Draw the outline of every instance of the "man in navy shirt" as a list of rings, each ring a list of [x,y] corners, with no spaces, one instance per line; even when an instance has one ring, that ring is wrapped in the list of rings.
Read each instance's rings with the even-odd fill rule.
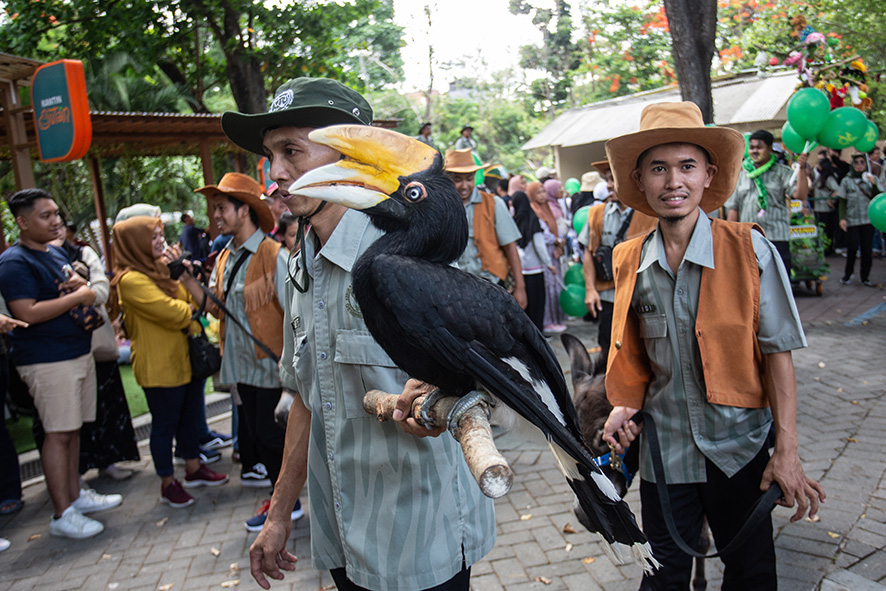
[[[62,249],[48,244],[57,237],[62,224],[58,208],[48,192],[38,189],[26,189],[11,196],[6,202],[20,230],[20,239],[0,256],[0,288],[13,317],[26,323],[27,327],[17,327],[12,331],[10,357],[28,387],[46,432],[41,455],[46,482],[55,511],[50,524],[50,534],[70,538],[87,538],[102,532],[103,524],[82,514],[114,507],[122,502],[121,495],[100,495],[91,490],[81,489],[79,478],[79,431],[82,423],[95,420],[96,390],[95,366],[91,352],[91,333],[80,327],[68,312],[76,306],[93,304],[96,295],[87,281],[71,270],[70,262]]]

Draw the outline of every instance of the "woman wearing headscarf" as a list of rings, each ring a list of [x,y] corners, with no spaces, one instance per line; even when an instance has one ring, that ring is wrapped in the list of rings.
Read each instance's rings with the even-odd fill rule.
[[[514,212],[514,220],[521,233],[521,238],[517,240],[518,251],[520,255],[523,274],[526,288],[527,302],[526,313],[539,330],[543,330],[543,324],[546,295],[544,276],[544,268],[553,268],[552,262],[544,240],[544,233],[538,218],[532,209],[527,195],[523,191],[517,190],[512,197]]]
[[[131,358],[135,378],[144,391],[152,417],[150,445],[156,472],[161,479],[161,500],[173,507],[186,507],[195,501],[183,487],[223,485],[228,479],[227,475],[215,472],[201,463],[198,436],[195,426],[203,396],[202,380],[192,379],[187,335],[200,329],[192,319],[195,297],[202,297],[196,280],[188,273],[184,274],[181,281],[172,279],[167,265],[181,253],[166,246],[161,220],[152,217],[138,216],[114,224],[113,232],[114,277],[112,281],[123,313],[123,323],[131,341]],[[186,473],[183,484],[174,477],[172,437],[185,461]]]
[[[544,271],[546,298],[545,311],[543,323],[543,331],[550,333],[558,333],[566,330],[565,321],[565,315],[559,307],[560,277],[560,259],[564,253],[565,244],[557,218],[551,208],[546,190],[542,184],[534,181],[527,186],[527,193],[530,199],[531,205],[541,224],[544,232],[546,246],[553,264],[553,270],[547,267]],[[552,182],[559,184],[556,180]]]

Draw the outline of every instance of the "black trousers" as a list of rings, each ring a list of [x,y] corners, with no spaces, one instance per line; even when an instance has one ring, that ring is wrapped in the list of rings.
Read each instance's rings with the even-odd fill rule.
[[[759,488],[763,472],[770,458],[765,445],[760,454],[730,479],[710,461],[706,461],[707,482],[699,484],[680,484],[667,486],[672,508],[674,522],[684,541],[691,547],[696,547],[706,517],[717,547],[724,548],[742,527],[748,512],[762,492]],[[651,576],[643,576],[640,591],[685,591],[690,588],[692,569],[692,558],[679,549],[668,533],[662,512],[658,492],[655,484],[642,479],[640,489],[644,532],[650,540],[655,558],[663,565]],[[772,522],[771,518],[764,520],[739,548],[721,557],[725,567],[722,587],[723,591],[775,591],[777,582]]]
[[[611,302],[601,301],[602,310],[598,310],[598,317],[599,321],[598,330],[598,342],[601,348],[601,352],[603,360],[604,368],[607,362],[611,341],[611,333],[614,308],[614,303]]]
[[[544,277],[543,273],[535,274],[523,274],[527,299],[527,307],[525,311],[527,315],[539,330],[543,330],[544,313],[546,302],[546,293]]]
[[[241,383],[237,383],[237,390],[242,402],[240,418],[245,423],[254,442],[259,461],[266,466],[271,484],[275,484],[281,469],[285,437],[285,430],[274,421],[274,410],[281,396],[282,388],[261,388]]]
[[[4,416],[0,426],[0,502],[7,500],[21,500],[22,494],[19,463],[17,454],[6,424]],[[8,378],[8,359],[4,353],[0,358],[0,409],[5,409]]]
[[[856,252],[860,249],[861,258],[860,269],[860,278],[862,282],[868,280],[872,265],[872,261],[874,226],[869,224],[854,226],[849,226],[846,233],[846,241],[847,253],[843,279],[847,281],[854,271],[856,256]]]
[[[834,250],[836,246],[835,235],[838,227],[837,212],[835,211],[830,211],[826,212],[815,212],[816,222],[825,226],[825,235],[831,241],[825,252],[826,257],[834,254]]]
[[[463,569],[453,577],[444,583],[421,591],[469,591],[470,587],[470,568],[463,565]],[[346,572],[344,568],[338,568],[330,571],[338,591],[367,591],[366,589],[355,584],[347,578]]]

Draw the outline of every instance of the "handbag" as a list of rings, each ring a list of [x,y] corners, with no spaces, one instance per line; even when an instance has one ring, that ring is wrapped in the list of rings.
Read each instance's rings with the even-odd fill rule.
[[[612,265],[612,254],[614,246],[618,244],[623,241],[627,230],[631,222],[634,211],[632,209],[627,215],[615,238],[613,246],[601,245],[597,248],[593,255],[593,261],[597,279],[601,281],[614,281],[614,275]]]
[[[92,305],[80,304],[70,309],[68,313],[76,325],[87,332],[91,332],[103,325],[105,321],[96,307]],[[59,271],[53,269],[43,260],[37,257],[32,257],[42,264],[53,275],[57,275]],[[76,291],[72,289],[61,290],[65,294]],[[62,268],[68,268],[72,274],[74,270],[69,264]],[[67,276],[62,282],[68,278]]]
[[[221,354],[218,346],[210,342],[201,323],[201,332],[188,335],[188,340],[189,358],[191,366],[192,380],[204,380],[217,373],[221,367]]]
[[[183,329],[188,338],[189,359],[191,366],[192,380],[204,380],[217,373],[221,367],[221,354],[218,346],[209,341],[202,322],[198,322],[200,329],[199,333],[190,334],[187,328]],[[205,297],[199,309],[192,316],[191,320],[196,320],[201,317],[205,308]]]

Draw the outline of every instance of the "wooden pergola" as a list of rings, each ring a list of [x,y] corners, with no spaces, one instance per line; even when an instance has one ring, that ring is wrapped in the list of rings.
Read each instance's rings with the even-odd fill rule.
[[[221,130],[221,114],[125,113],[91,112],[90,116],[93,130],[91,146],[86,158],[91,174],[96,214],[100,224],[102,246],[108,268],[111,264],[104,191],[100,175],[99,158],[125,155],[152,156],[167,156],[188,155],[200,157],[205,184],[213,184],[211,153],[218,150],[243,153],[240,149],[229,141]],[[11,159],[17,190],[35,186],[32,162],[36,154],[37,143],[31,106],[20,105],[20,88],[29,86],[34,72],[43,62],[0,53],[0,104],[3,116],[0,120],[0,137],[5,138],[5,145],[0,145],[0,158]]]
[[[92,142],[86,157],[91,172],[96,214],[100,224],[102,244],[107,268],[111,268],[108,228],[103,186],[101,180],[99,162],[100,157],[116,157],[124,155],[147,156],[200,156],[204,185],[214,184],[211,155],[220,151],[240,155],[246,154],[243,150],[229,141],[221,128],[221,114],[133,113],[107,112],[91,112]],[[37,145],[32,106],[20,104],[19,93],[21,88],[30,86],[34,71],[44,63],[0,52],[0,137],[4,140],[0,145],[0,159],[9,159],[12,163],[17,189],[31,188],[35,186],[32,162],[36,155]],[[397,127],[398,120],[374,120],[373,125],[389,128]],[[244,172],[245,159],[235,158],[236,172]],[[216,226],[210,215],[210,233],[214,235]]]

